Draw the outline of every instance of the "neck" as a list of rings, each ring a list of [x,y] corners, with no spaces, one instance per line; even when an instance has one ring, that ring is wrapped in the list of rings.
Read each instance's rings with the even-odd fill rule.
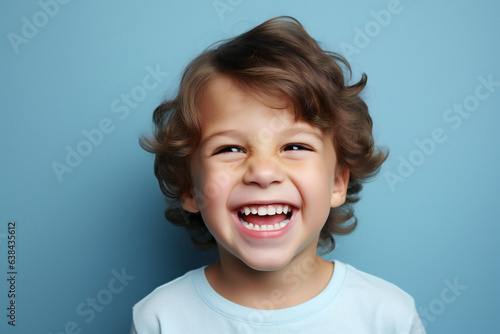
[[[314,251],[302,252],[295,257],[284,267],[275,271],[260,271],[251,268],[228,252],[221,250],[220,255],[220,261],[205,270],[207,279],[216,292],[228,300],[247,307],[261,309],[279,309],[294,306],[310,300],[317,295],[326,287],[330,280],[333,272],[333,264],[323,259],[316,254],[315,247]]]

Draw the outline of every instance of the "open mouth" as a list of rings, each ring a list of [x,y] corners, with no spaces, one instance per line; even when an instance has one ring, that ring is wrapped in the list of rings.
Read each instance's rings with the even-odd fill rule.
[[[255,231],[274,231],[283,229],[289,222],[292,215],[293,207],[286,204],[274,204],[272,205],[254,205],[241,207],[238,211],[238,218],[245,228]]]

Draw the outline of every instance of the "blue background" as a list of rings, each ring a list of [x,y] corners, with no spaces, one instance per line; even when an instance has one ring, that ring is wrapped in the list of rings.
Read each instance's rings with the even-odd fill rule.
[[[398,285],[413,296],[429,333],[494,333],[498,326],[500,230],[499,216],[500,180],[498,173],[500,141],[498,137],[500,86],[478,88],[481,94],[490,94],[481,101],[473,97],[482,77],[500,83],[499,51],[500,3],[496,1],[402,1],[382,24],[376,21],[377,14],[391,6],[392,1],[251,1],[247,0],[195,1],[74,1],[45,8],[53,15],[43,14],[46,1],[2,1],[0,13],[1,55],[0,110],[0,267],[2,272],[0,289],[1,333],[60,333],[74,325],[84,333],[125,333],[129,330],[132,305],[157,286],[216,258],[214,254],[194,251],[185,232],[167,223],[162,216],[165,204],[152,171],[153,157],[138,146],[138,136],[150,133],[152,112],[164,97],[174,94],[183,67],[209,44],[240,33],[278,14],[295,16],[326,49],[343,52],[349,58],[357,80],[366,71],[370,82],[364,95],[373,115],[375,141],[391,150],[390,158],[375,181],[365,187],[362,201],[357,206],[360,225],[350,236],[339,238],[337,249],[327,258],[341,260]],[[7,326],[7,221],[17,220],[17,327]],[[58,178],[53,168],[54,162],[66,164],[67,146],[74,150],[86,138],[82,131],[95,129],[108,121],[108,132],[94,138],[97,145],[79,147],[88,154],[70,171]],[[107,302],[93,317],[76,312],[78,305],[89,311],[88,301],[98,297]],[[119,293],[109,293],[114,270],[130,277]],[[415,142],[428,140],[437,128],[445,139],[423,152]],[[469,116],[445,120],[454,105],[467,103],[471,111]],[[150,68],[163,72],[157,79],[147,81],[149,89],[141,88]],[[122,95],[136,96],[129,105],[122,101]],[[11,41],[13,34],[26,39],[17,45]],[[36,32],[25,27],[28,22],[39,24]],[[459,284],[459,289],[449,290],[448,285]],[[224,10],[214,7],[225,3]]]

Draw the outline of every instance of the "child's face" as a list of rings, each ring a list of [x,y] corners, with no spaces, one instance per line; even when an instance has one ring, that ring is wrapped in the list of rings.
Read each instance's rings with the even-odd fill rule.
[[[276,270],[284,267],[299,254],[315,255],[319,234],[328,216],[330,208],[339,206],[344,202],[349,172],[339,172],[332,139],[313,126],[301,121],[295,122],[292,109],[273,109],[263,104],[237,86],[230,77],[220,76],[210,82],[200,96],[199,105],[202,122],[201,143],[190,159],[193,190],[180,198],[184,209],[193,212],[200,211],[207,227],[216,240],[222,257],[222,253],[242,261],[248,266],[257,270]],[[282,212],[284,207],[290,208],[286,214]]]

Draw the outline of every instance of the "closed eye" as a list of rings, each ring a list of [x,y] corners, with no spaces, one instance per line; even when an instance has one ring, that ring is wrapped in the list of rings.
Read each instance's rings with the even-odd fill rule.
[[[245,153],[245,152],[241,147],[237,146],[225,146],[216,150],[213,154],[214,155],[220,154],[223,153]]]
[[[300,144],[286,144],[288,145],[284,146],[283,151],[299,151],[301,150],[312,151],[314,150],[310,147],[306,145]]]

